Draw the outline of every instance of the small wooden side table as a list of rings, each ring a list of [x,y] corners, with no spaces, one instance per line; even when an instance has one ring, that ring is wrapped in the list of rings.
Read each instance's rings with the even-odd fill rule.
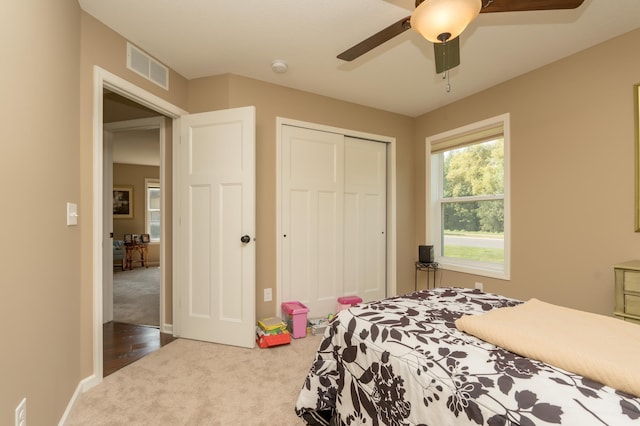
[[[148,268],[148,243],[141,243],[137,242],[135,243],[125,243],[126,255],[125,254],[126,265],[124,269],[133,269],[133,262],[140,262],[142,266]],[[133,256],[136,251],[140,254],[140,260],[134,260]]]

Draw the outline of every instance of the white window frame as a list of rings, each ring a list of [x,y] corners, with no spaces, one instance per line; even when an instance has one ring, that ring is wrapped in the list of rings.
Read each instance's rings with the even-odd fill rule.
[[[145,232],[150,235],[150,243],[155,244],[160,243],[160,238],[155,239],[151,236],[150,227],[150,219],[149,196],[149,188],[158,188],[162,191],[160,180],[155,178],[145,178],[145,191],[144,195],[145,199]],[[157,211],[160,211],[160,215],[162,218],[162,213],[161,209],[157,209]],[[160,204],[162,207],[162,202],[160,199]],[[161,193],[161,199],[162,197],[162,192]]]
[[[435,260],[441,269],[449,270],[505,280],[510,280],[511,217],[510,212],[510,116],[508,112],[488,119],[435,135],[426,138],[426,148],[425,146],[427,173],[426,193],[427,231],[426,241],[431,241],[434,247]],[[501,126],[504,140],[504,262],[500,268],[496,268],[496,264],[442,256],[442,244],[443,238],[442,231],[441,202],[443,190],[442,185],[442,153],[431,154],[432,146],[455,145],[455,141],[471,138],[497,126]],[[464,201],[480,201],[496,199],[496,196],[479,196],[475,197],[465,197]]]

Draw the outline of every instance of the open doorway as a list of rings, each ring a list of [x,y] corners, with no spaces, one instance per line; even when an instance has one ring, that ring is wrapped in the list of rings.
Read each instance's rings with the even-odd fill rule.
[[[162,171],[161,150],[165,143],[165,119],[156,112],[118,94],[105,90],[103,94],[103,158],[104,226],[111,239],[112,251],[105,246],[103,270],[103,375],[106,376],[156,350],[173,338],[170,334],[161,333],[161,302],[163,267],[160,256],[164,242],[161,238],[162,220],[162,190],[161,177]]]
[[[118,94],[136,103],[146,107],[169,119],[165,121],[166,126],[165,137],[170,138],[172,134],[173,120],[187,113],[186,111],[102,68],[95,65],[93,83],[93,126],[92,149],[93,155],[92,192],[92,224],[92,266],[93,322],[92,333],[93,375],[84,382],[83,389],[89,389],[101,382],[103,378],[103,294],[104,264],[109,261],[104,259],[112,256],[112,240],[106,227],[104,217],[105,205],[112,207],[112,194],[108,194],[110,198],[105,202],[104,180],[103,123],[103,97],[105,90]],[[162,234],[163,238],[160,261],[164,268],[161,275],[161,331],[173,335],[172,284],[173,265],[172,252],[172,212],[171,187],[172,183],[171,172],[171,149],[161,147],[161,159],[169,159],[161,169],[161,181],[165,190],[162,200],[164,215]],[[167,141],[167,147],[171,146],[171,142]]]

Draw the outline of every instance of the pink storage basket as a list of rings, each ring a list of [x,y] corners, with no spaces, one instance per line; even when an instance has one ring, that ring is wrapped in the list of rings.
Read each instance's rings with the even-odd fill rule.
[[[299,338],[306,337],[307,327],[307,314],[309,310],[307,307],[300,302],[296,301],[289,302],[284,302],[281,304],[282,314],[283,318],[287,324],[287,327],[293,338]]]
[[[354,305],[362,302],[362,299],[358,296],[355,295],[351,296],[344,296],[340,297],[337,299],[338,303],[338,307],[337,311],[339,312],[340,311],[348,308]]]

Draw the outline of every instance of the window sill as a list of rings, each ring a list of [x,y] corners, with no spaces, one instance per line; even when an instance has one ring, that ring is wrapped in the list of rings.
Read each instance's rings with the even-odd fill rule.
[[[509,281],[510,279],[510,274],[505,271],[497,269],[493,269],[479,265],[473,265],[456,263],[446,258],[439,258],[435,260],[437,261],[440,269],[458,272],[485,277]]]

